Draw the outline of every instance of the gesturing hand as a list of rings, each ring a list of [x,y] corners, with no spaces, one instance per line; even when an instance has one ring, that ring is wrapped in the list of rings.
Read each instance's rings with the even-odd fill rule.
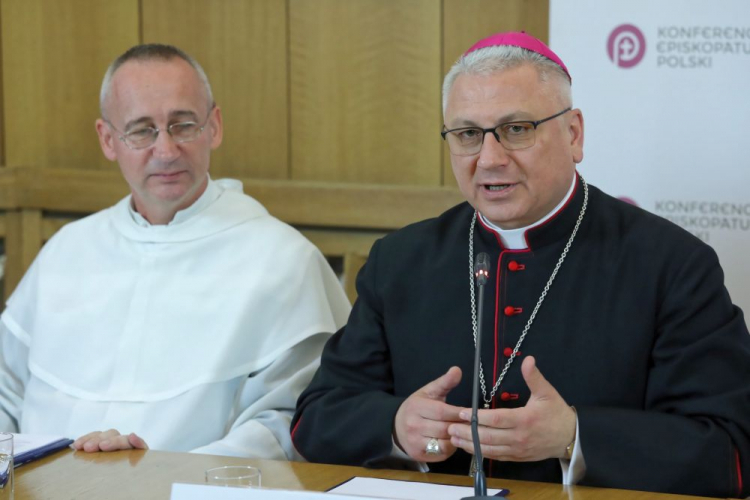
[[[452,367],[445,374],[416,391],[403,402],[397,412],[394,422],[394,436],[397,444],[412,458],[419,461],[428,462],[443,461],[452,455],[456,449],[451,443],[447,427],[452,423],[461,421],[459,414],[461,408],[445,404],[446,397],[451,390],[458,385],[461,379],[461,370],[457,367]],[[425,454],[426,444],[433,438],[438,439],[440,454]]]
[[[521,369],[523,377],[531,393],[528,403],[523,408],[482,410],[478,411],[479,437],[483,456],[490,459],[509,461],[536,461],[549,458],[558,458],[564,456],[565,449],[575,437],[576,417],[574,410],[567,404],[556,390],[543,376],[537,367],[534,358],[530,356],[523,360]],[[453,445],[473,454],[474,450],[469,423],[451,424],[448,431]],[[465,409],[460,412],[460,418],[467,422],[471,421],[471,410]]]
[[[127,435],[121,435],[115,428],[104,432],[98,431],[87,434],[76,439],[72,446],[74,449],[87,452],[110,451],[114,451],[128,449],[149,449],[144,440],[134,433]]]

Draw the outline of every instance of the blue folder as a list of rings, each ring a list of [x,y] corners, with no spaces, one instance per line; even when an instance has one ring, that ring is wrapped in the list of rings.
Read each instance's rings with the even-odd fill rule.
[[[62,438],[48,444],[25,452],[20,454],[14,455],[14,467],[18,467],[22,465],[33,461],[63,449],[73,443],[73,439]]]

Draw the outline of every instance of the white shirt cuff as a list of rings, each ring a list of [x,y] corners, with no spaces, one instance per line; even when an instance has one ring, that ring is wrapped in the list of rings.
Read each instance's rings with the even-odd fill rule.
[[[567,485],[576,485],[584,476],[586,471],[586,467],[580,443],[580,435],[578,421],[578,417],[576,414],[576,436],[573,454],[570,460],[560,459],[560,463],[562,470],[562,484]]]
[[[413,459],[407,454],[395,443],[395,440],[392,436],[392,448],[391,457],[407,462],[411,462],[414,466],[415,470],[422,472],[429,472],[429,468],[426,462],[418,462]]]

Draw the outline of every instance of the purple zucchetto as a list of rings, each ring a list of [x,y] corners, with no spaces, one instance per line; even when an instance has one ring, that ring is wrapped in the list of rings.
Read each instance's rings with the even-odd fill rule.
[[[567,68],[560,58],[545,44],[538,39],[522,31],[520,32],[513,32],[497,33],[481,40],[477,42],[463,54],[465,56],[472,52],[486,47],[497,46],[513,46],[522,48],[539,54],[549,59],[558,65],[565,73],[572,82],[572,79]]]

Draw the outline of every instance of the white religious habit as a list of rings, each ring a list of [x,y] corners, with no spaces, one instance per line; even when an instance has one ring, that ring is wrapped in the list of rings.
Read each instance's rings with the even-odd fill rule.
[[[178,213],[169,225],[152,226],[132,209],[130,195],[112,207],[64,227],[47,243],[11,297],[0,320],[0,430],[78,437],[92,431],[113,429],[142,436],[152,449],[274,459],[297,459],[288,430],[297,399],[318,366],[320,353],[327,338],[345,323],[351,308],[338,280],[319,251],[297,231],[269,215],[259,203],[242,193],[242,184],[232,180],[210,181],[204,194],[190,207]]]

